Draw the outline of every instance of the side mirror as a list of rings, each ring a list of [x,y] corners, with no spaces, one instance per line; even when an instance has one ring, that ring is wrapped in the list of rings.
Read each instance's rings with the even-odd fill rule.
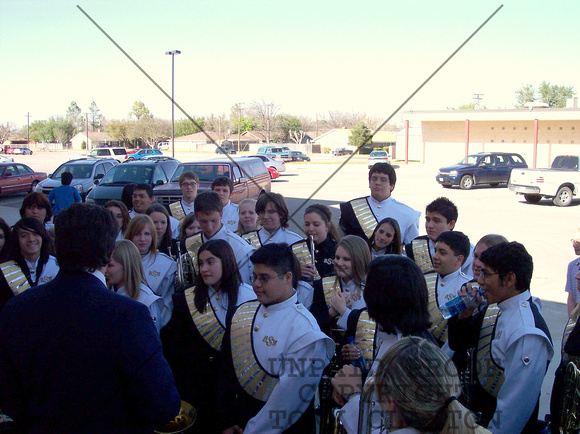
[[[164,181],[162,180],[157,180],[155,184],[156,186],[161,185],[165,184],[164,183]]]
[[[239,179],[239,183],[244,183],[248,182],[248,178],[246,177],[242,177],[240,178]]]
[[[100,180],[101,179],[95,179],[94,182],[95,185],[98,185]]]

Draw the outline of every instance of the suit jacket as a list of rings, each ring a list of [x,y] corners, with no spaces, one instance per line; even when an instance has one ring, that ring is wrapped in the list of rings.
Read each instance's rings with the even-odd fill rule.
[[[88,273],[77,275],[65,275],[61,271],[53,281],[28,290],[9,300],[0,315],[0,408],[16,422],[23,432],[96,433],[152,432],[153,426],[170,421],[179,411],[180,401],[169,366],[163,356],[160,341],[146,306],[108,290],[98,278]]]

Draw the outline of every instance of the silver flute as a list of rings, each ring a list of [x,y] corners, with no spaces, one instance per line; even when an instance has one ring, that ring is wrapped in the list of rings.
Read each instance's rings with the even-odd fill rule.
[[[314,271],[316,271],[315,258],[315,246],[313,238],[313,234],[308,237],[310,238],[311,246],[311,252],[310,250],[311,256],[311,264],[313,268]],[[315,278],[316,277],[314,277],[311,279],[313,283]]]

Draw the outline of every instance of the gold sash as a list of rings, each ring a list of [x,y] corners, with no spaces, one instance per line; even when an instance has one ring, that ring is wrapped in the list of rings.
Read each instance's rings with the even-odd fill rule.
[[[233,363],[239,383],[246,392],[251,396],[263,402],[267,401],[274,388],[280,379],[271,375],[264,370],[255,357],[252,344],[252,327],[254,318],[260,303],[255,301],[242,304],[236,311],[232,319],[231,330],[231,347]]]
[[[357,219],[368,240],[371,237],[374,230],[378,223],[378,222],[372,211],[369,206],[366,198],[361,198],[350,201],[351,206],[352,206],[355,216]]]
[[[357,322],[355,334],[355,339],[367,366],[374,360],[374,347],[375,341],[376,323],[372,320],[370,318],[366,309],[361,312]]]
[[[195,290],[195,285],[185,290],[184,292],[191,316],[198,331],[207,343],[215,349],[220,350],[225,330],[224,328],[214,313],[214,309],[208,299],[206,304],[204,313],[199,312],[195,306],[194,300]]]
[[[493,359],[491,352],[491,345],[495,333],[495,329],[500,310],[496,304],[490,304],[487,309],[482,324],[477,349],[476,369],[479,382],[484,389],[496,399],[504,381],[504,369],[497,365]]]
[[[179,201],[171,203],[169,206],[171,214],[176,219],[181,221],[186,215],[181,204],[181,200],[179,200]]]
[[[333,276],[327,276],[322,279],[322,284],[326,305],[330,307],[330,300],[334,294],[341,291],[340,283],[337,276],[331,275]]]
[[[431,319],[431,326],[430,331],[437,340],[441,342],[446,342],[448,337],[447,322],[443,317],[439,308],[436,289],[438,277],[436,272],[425,274],[425,278],[428,290],[428,308]]]
[[[19,265],[15,261],[11,260],[0,264],[0,268],[9,286],[15,295],[19,294],[30,288],[29,282]]]
[[[191,258],[196,274],[198,273],[198,253],[199,249],[203,243],[202,234],[198,233],[193,235],[185,240],[186,249]]]
[[[262,246],[261,242],[258,235],[258,231],[252,231],[241,235],[242,238],[257,250],[261,248]]]
[[[297,258],[301,265],[312,265],[313,261],[312,256],[307,244],[306,240],[302,240],[295,243],[291,245],[293,252]],[[318,280],[321,278],[315,266],[315,273],[314,280]]]
[[[561,355],[563,360],[566,355],[564,348],[571,332],[574,328],[576,324],[578,319],[575,320],[569,319],[564,330],[561,347]]]
[[[424,274],[430,273],[435,271],[433,267],[432,261],[429,249],[428,239],[416,239],[412,241],[412,250],[415,262],[419,267]]]

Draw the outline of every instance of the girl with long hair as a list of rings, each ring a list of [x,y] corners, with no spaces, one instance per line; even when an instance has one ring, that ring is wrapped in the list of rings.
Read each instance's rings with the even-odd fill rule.
[[[246,198],[241,201],[238,205],[238,213],[239,217],[238,224],[238,228],[236,232],[239,235],[252,231],[260,229],[260,225],[258,219],[258,215],[256,212],[256,207],[257,199],[253,198]]]
[[[164,206],[157,204],[152,204],[145,212],[152,220],[156,229],[157,237],[157,250],[169,256],[172,243],[172,231],[169,213]]]
[[[129,213],[129,211],[126,206],[122,201],[116,200],[110,200],[105,204],[105,208],[110,210],[113,213],[118,224],[119,232],[116,240],[118,241],[124,239],[124,234],[131,219]]]
[[[169,320],[171,314],[164,305],[162,298],[158,296],[147,286],[140,254],[137,248],[131,241],[123,239],[116,242],[115,246],[105,272],[108,287],[117,293],[131,298],[145,305],[149,310],[154,324],[158,332]]]
[[[400,227],[395,219],[388,217],[379,222],[368,241],[372,259],[388,254],[401,254],[402,250],[402,243]]]
[[[332,272],[334,267],[334,258],[337,244],[340,239],[340,235],[339,231],[332,221],[332,213],[329,207],[322,204],[313,204],[306,208],[304,216],[304,231],[307,237],[308,248],[312,250],[311,237],[314,243],[316,270],[312,270],[311,267],[301,266],[302,277],[313,278],[317,270],[320,277],[324,277]]]

